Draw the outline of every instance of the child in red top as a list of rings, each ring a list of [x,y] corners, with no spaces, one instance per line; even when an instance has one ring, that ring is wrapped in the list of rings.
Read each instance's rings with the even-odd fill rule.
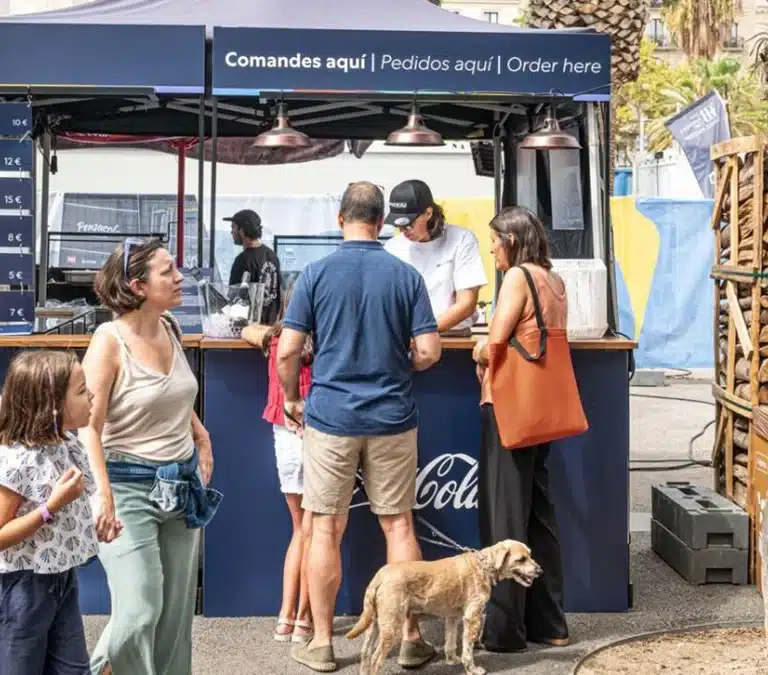
[[[282,326],[282,319],[288,306],[293,289],[293,284],[285,294],[280,318],[275,326],[251,325],[243,329],[242,338],[262,349],[268,360],[268,371],[269,381],[267,403],[262,417],[273,426],[276,461],[281,490],[285,496],[293,524],[293,534],[285,556],[283,579],[282,604],[274,637],[276,641],[302,643],[309,641],[312,633],[312,623],[306,579],[306,558],[311,530],[311,514],[305,514],[301,507],[303,488],[302,439],[286,428],[284,418],[284,393],[280,384],[277,371],[277,348]],[[310,389],[312,350],[309,339],[303,354],[299,380],[301,397],[306,397]]]

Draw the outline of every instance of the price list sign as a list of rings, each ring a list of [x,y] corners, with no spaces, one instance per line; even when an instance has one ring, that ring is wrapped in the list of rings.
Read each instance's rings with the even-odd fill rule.
[[[34,229],[33,217],[28,215],[16,215],[4,216],[0,215],[0,248],[15,248],[19,247],[31,249],[33,247]]]
[[[27,178],[0,178],[0,211],[7,210],[31,210],[33,205],[33,188],[31,179]]]
[[[34,156],[34,144],[32,140],[27,139],[21,140],[0,138],[0,171],[11,172],[17,171],[22,172],[32,172]]]
[[[33,212],[35,199],[32,175],[35,159],[34,142],[31,138],[33,119],[31,107],[23,103],[0,103],[0,287],[7,289],[0,292],[0,332],[32,332],[35,318],[35,292],[34,217],[28,213]]]
[[[7,292],[0,292],[0,323],[27,323],[31,324],[34,320],[35,314],[35,293],[32,291],[9,291]]]
[[[0,105],[0,136],[12,137],[15,138],[23,137],[32,132],[33,123],[32,108],[25,103],[5,103]]]
[[[5,285],[32,285],[34,278],[34,255],[31,253],[0,253],[0,284]]]

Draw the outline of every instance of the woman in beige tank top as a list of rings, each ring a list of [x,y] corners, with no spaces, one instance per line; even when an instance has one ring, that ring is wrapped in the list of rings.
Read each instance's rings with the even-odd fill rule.
[[[522,541],[530,546],[534,559],[543,567],[543,574],[528,590],[512,581],[503,581],[495,587],[488,605],[483,640],[484,647],[491,651],[512,652],[525,650],[527,641],[557,646],[568,645],[568,630],[562,604],[562,582],[560,552],[554,508],[550,498],[547,463],[549,451],[549,443],[528,448],[508,450],[503,447],[497,428],[494,407],[502,406],[514,408],[515,401],[492,400],[488,372],[488,355],[487,342],[477,343],[473,356],[478,364],[478,375],[481,381],[482,441],[479,465],[478,494],[481,544],[488,546],[505,539]],[[505,274],[490,324],[488,342],[506,344],[511,336],[537,330],[531,295],[521,265],[531,272],[540,301],[544,322],[550,328],[567,328],[567,300],[564,282],[552,269],[545,228],[535,214],[521,206],[503,209],[491,222],[491,248],[497,269]]]
[[[94,512],[97,530],[111,543],[101,546],[99,556],[109,582],[113,613],[93,654],[91,665],[94,675],[187,675],[191,674],[192,626],[196,593],[200,523],[191,519],[189,500],[179,495],[195,493],[195,505],[205,505],[211,491],[204,488],[211,476],[213,462],[209,436],[193,409],[199,386],[183,352],[178,327],[166,312],[180,304],[182,277],[167,250],[157,241],[128,240],[111,255],[96,277],[95,288],[101,302],[118,316],[114,321],[100,326],[92,337],[83,365],[93,400],[90,424],[81,433],[98,487]],[[128,467],[149,477],[135,481],[118,480],[117,467]],[[155,482],[156,469],[174,470],[174,483]]]

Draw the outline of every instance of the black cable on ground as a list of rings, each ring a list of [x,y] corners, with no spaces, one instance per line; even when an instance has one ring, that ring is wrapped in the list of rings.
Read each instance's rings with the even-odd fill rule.
[[[706,405],[714,405],[714,401],[709,401],[693,398],[672,396],[668,396],[645,394],[630,392],[631,397],[643,398],[663,400],[670,400],[677,401],[698,403]]]
[[[693,443],[705,433],[708,428],[714,424],[714,419],[705,425],[702,429],[689,439],[688,450],[688,457],[680,460],[674,458],[666,459],[642,460],[630,460],[630,464],[652,464],[657,466],[630,467],[629,472],[650,472],[673,471],[694,467],[712,467],[711,461],[704,461],[693,459]],[[646,394],[629,392],[632,397],[690,402],[714,406],[713,402],[692,398]],[[636,364],[633,351],[630,350],[628,362],[629,380],[632,380],[636,372]],[[675,378],[682,378],[692,375],[691,370],[678,368],[668,368],[664,370],[680,372]],[[614,336],[632,340],[628,335],[616,330],[610,330]],[[666,462],[683,462],[678,464],[670,464]]]
[[[710,468],[712,465],[711,461],[695,460],[694,455],[693,444],[706,433],[707,429],[713,425],[715,420],[709,420],[703,428],[689,439],[688,446],[688,458],[648,459],[630,459],[630,464],[649,464],[655,466],[630,466],[629,472],[657,472],[681,470],[694,467],[701,467]],[[694,398],[655,395],[630,392],[630,395],[639,398],[680,401],[708,405],[714,405],[713,401],[706,401]],[[670,464],[673,462],[681,462],[676,464]]]

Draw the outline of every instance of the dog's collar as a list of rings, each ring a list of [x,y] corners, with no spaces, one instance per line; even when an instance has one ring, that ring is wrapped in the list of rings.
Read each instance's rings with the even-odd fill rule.
[[[494,585],[499,581],[497,570],[494,569],[492,562],[486,559],[481,550],[475,550],[473,553],[481,569],[489,576],[491,584]]]

